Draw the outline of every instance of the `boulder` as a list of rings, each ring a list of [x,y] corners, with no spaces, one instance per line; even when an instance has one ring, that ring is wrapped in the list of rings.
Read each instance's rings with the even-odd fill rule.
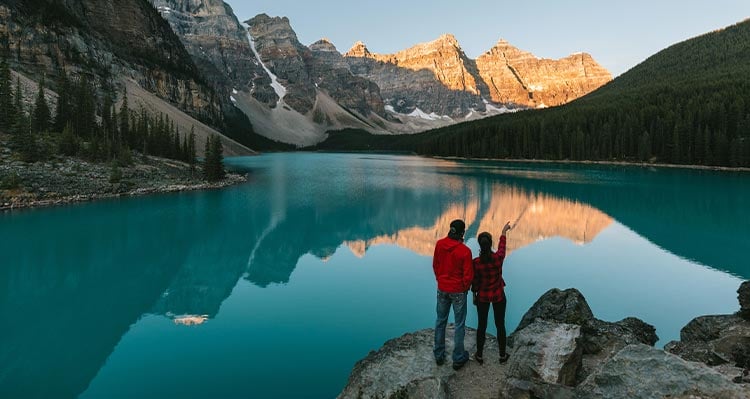
[[[541,380],[548,383],[561,384],[571,386],[575,384],[577,373],[581,365],[582,350],[577,342],[581,336],[581,327],[576,325],[555,323],[543,320],[538,320],[523,329],[514,333],[514,345],[510,353],[510,358],[506,372],[507,376],[522,380]]]
[[[541,296],[523,316],[516,331],[520,331],[538,319],[569,324],[583,325],[585,322],[594,318],[593,314],[582,293],[576,289],[571,288],[566,290],[552,289]]]
[[[450,357],[443,366],[436,365],[433,354],[434,329],[425,329],[388,341],[378,350],[372,352],[356,364],[344,389],[338,398],[378,398],[423,397],[427,398],[454,397],[485,398],[498,397],[501,390],[505,365],[501,365],[496,359],[486,355],[484,366],[472,361],[458,371],[452,370]],[[465,338],[466,351],[473,352],[476,347],[476,331],[467,327]],[[485,347],[485,353],[498,353],[497,338],[488,335]],[[452,353],[454,329],[450,324],[446,330],[446,350],[448,354]]]
[[[543,382],[539,380],[533,381],[520,380],[512,378],[507,378],[500,393],[500,397],[506,399],[535,399],[539,398],[562,399],[575,399],[575,392],[573,388],[562,385]]]
[[[676,397],[689,398],[719,398],[726,399],[750,397],[750,390],[740,385],[732,383],[727,377],[703,364],[686,361],[676,356],[643,344],[627,346],[608,361],[598,370],[587,378],[576,390],[576,397],[591,398],[623,399]]]
[[[701,362],[711,366],[715,366],[728,363],[737,367],[750,368],[750,322],[736,315],[714,315],[695,318],[682,329],[680,335],[681,341],[671,342],[664,348],[669,352],[677,355],[686,360]]]
[[[521,330],[535,321],[542,320],[560,323],[572,324],[581,326],[581,336],[579,342],[583,353],[582,364],[576,381],[580,382],[601,364],[627,345],[640,343],[653,346],[658,340],[654,327],[636,318],[627,318],[615,323],[603,321],[595,318],[582,293],[575,289],[560,290],[552,289],[541,296],[522,318],[517,331]],[[515,333],[508,339],[512,345],[515,338]]]
[[[709,366],[717,366],[730,363],[731,360],[713,351],[708,342],[703,342],[699,341],[695,342],[671,341],[664,347],[665,351],[676,355],[686,360],[703,363]]]

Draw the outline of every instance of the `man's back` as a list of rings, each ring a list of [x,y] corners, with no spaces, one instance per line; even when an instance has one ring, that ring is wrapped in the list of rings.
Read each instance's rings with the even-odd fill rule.
[[[438,289],[443,292],[454,293],[466,292],[470,287],[473,277],[472,257],[470,249],[460,241],[452,238],[447,237],[437,241],[433,259],[433,268],[438,284]]]

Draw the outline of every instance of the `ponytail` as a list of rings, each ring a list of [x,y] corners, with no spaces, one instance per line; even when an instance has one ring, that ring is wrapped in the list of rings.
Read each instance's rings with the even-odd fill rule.
[[[482,232],[478,237],[478,242],[480,246],[480,263],[490,263],[492,259],[492,238],[491,234],[487,232]]]

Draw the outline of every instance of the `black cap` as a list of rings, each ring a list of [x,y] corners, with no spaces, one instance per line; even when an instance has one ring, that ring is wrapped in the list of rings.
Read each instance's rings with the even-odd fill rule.
[[[464,235],[465,231],[465,224],[463,220],[458,219],[453,221],[450,224],[450,231],[449,235],[453,235],[462,237]]]

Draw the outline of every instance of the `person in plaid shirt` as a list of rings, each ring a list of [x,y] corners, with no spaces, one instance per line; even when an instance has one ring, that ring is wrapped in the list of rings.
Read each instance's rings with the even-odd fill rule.
[[[497,333],[501,363],[507,362],[505,318],[507,300],[504,290],[505,283],[502,276],[503,263],[506,253],[506,233],[512,228],[508,222],[503,228],[496,253],[492,251],[492,235],[485,231],[478,236],[478,242],[480,246],[480,256],[473,260],[474,276],[471,289],[474,295],[474,302],[477,307],[478,316],[477,343],[477,350],[473,357],[478,363],[483,364],[483,352],[486,336],[486,332],[490,305],[492,305]]]

